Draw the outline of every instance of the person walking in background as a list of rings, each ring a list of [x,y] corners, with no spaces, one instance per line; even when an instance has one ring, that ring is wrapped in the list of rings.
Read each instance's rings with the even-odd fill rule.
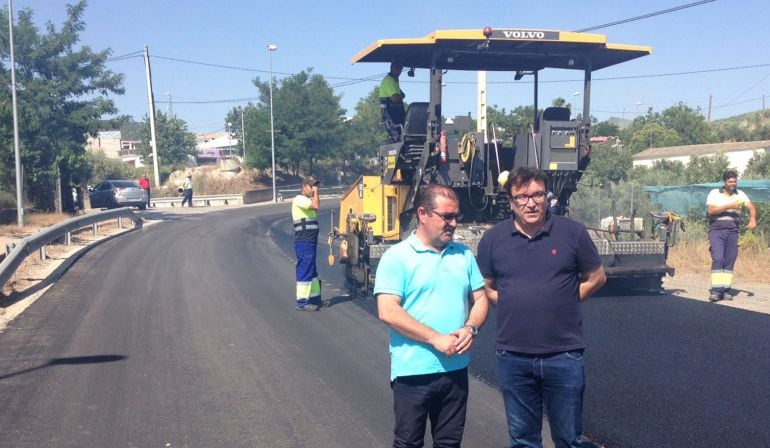
[[[183,183],[182,190],[183,188],[183,200],[181,205],[183,208],[186,201],[189,207],[193,207],[192,201],[193,195],[193,186],[192,175],[188,174]]]
[[[515,169],[504,186],[513,214],[512,219],[502,221],[483,235],[478,247],[478,260],[489,300],[497,305],[497,326],[496,361],[506,414],[511,447],[542,447],[541,434],[544,404],[556,448],[581,447],[584,374],[582,321],[580,303],[599,290],[606,280],[599,254],[585,227],[576,221],[549,213],[547,199],[547,177],[542,171],[528,166]]]
[[[738,255],[738,242],[741,217],[741,209],[745,206],[749,213],[748,230],[753,230],[757,227],[756,216],[756,209],[745,193],[737,189],[737,172],[728,169],[723,175],[723,186],[710,192],[706,199],[707,213],[710,223],[708,236],[710,244],[711,266],[711,287],[709,297],[709,302],[716,302],[722,300],[732,300],[732,287],[735,263]]]
[[[418,228],[409,238],[393,246],[385,252],[377,268],[374,289],[380,319],[390,326],[391,384],[394,400],[395,425],[393,447],[422,447],[427,419],[430,419],[433,447],[460,447],[465,425],[468,394],[468,367],[473,339],[486,319],[489,305],[484,290],[484,282],[472,253],[466,246],[452,241],[459,214],[459,200],[453,189],[444,186],[433,184],[421,187],[415,199]]]
[[[151,207],[150,197],[151,199],[151,185],[146,173],[145,172],[139,180],[139,185],[147,194],[147,200],[146,204],[147,208]]]
[[[319,180],[312,175],[303,180],[300,194],[293,199],[291,211],[292,215],[295,237],[294,245],[296,258],[296,309],[302,311],[317,311],[321,304],[321,284],[317,274],[316,262],[317,242],[319,231],[319,225],[317,217],[317,211],[320,205],[319,192]]]
[[[379,90],[379,94],[381,113],[381,120],[387,132],[389,143],[395,143],[399,141],[401,137],[401,127],[404,123],[405,119],[405,110],[403,100],[405,96],[404,92],[400,88],[399,81],[399,77],[403,69],[403,64],[394,60],[390,65],[389,73],[385,76],[381,82]]]

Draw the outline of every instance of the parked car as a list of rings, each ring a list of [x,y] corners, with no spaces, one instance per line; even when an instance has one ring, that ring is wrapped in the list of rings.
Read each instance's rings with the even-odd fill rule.
[[[128,206],[135,206],[142,210],[146,209],[148,197],[146,191],[142,189],[135,181],[129,180],[106,180],[89,189],[89,198],[91,208],[114,208]]]

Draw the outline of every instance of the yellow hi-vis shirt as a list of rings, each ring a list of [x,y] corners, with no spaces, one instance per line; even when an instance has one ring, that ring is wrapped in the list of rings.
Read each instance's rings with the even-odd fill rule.
[[[312,199],[302,194],[298,194],[292,201],[292,216],[296,241],[316,241],[319,233],[319,229],[316,211],[310,207],[312,204]]]

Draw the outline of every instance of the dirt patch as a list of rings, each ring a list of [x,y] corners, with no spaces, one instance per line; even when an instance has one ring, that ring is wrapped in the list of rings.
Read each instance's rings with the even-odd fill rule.
[[[669,255],[668,264],[676,269],[675,277],[665,277],[664,282],[664,287],[668,293],[687,298],[704,301],[708,300],[710,281],[710,264],[709,245],[708,241],[683,241],[672,247]],[[740,249],[735,268],[735,275],[733,287],[737,294],[732,301],[719,301],[719,305],[734,307],[762,313],[770,314],[770,285],[767,274],[770,270],[770,250]]]

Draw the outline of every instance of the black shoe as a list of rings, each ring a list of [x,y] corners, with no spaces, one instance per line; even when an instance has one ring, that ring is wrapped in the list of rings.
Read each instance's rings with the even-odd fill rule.
[[[296,310],[299,311],[317,311],[319,307],[316,304],[308,303],[304,305],[297,305]]]
[[[708,297],[709,302],[717,302],[723,299],[723,296],[718,293],[714,292],[712,292],[711,294],[710,292],[709,299]]]

